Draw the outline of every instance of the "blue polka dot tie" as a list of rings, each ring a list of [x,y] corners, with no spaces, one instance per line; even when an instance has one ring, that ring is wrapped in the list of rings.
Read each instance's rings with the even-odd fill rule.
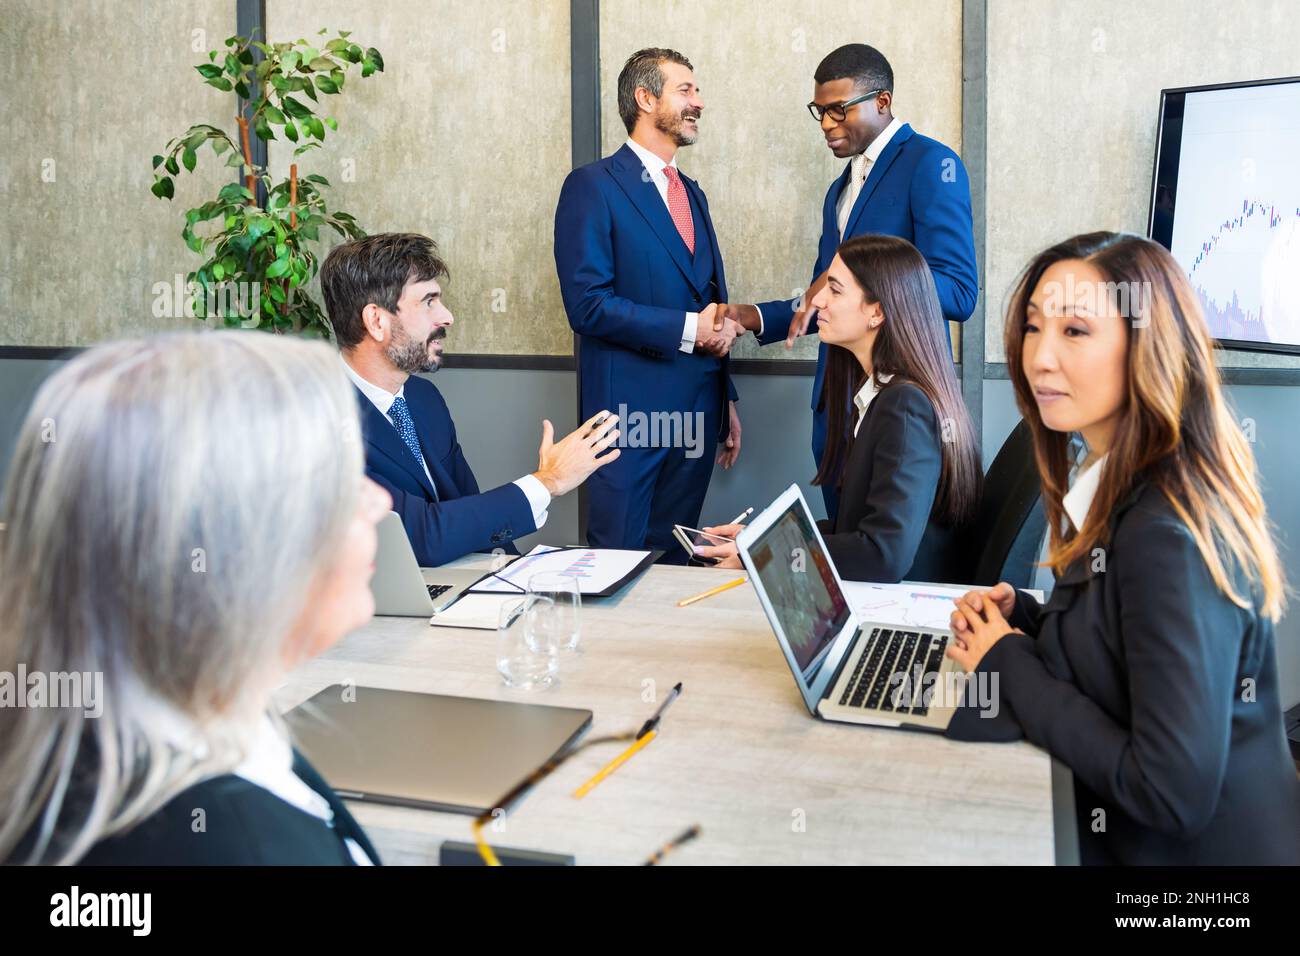
[[[400,436],[406,445],[411,451],[418,463],[425,467],[424,461],[415,427],[404,397],[398,396],[394,400],[390,408],[390,416]]]

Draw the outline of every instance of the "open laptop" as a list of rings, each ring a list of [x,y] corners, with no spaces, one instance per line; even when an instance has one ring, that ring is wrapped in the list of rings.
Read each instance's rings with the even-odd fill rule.
[[[437,568],[431,573],[436,582],[428,583],[417,561],[399,515],[390,511],[379,523],[375,571],[370,582],[376,605],[375,615],[418,617],[428,618],[447,607],[484,574],[481,570]]]
[[[737,536],[738,551],[807,706],[815,716],[832,721],[943,732],[956,709],[966,675],[944,652],[952,632],[859,620],[849,603],[809,508],[798,486],[793,484]]]

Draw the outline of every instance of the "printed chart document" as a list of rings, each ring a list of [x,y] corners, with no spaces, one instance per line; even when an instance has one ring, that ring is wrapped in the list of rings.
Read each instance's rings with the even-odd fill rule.
[[[526,594],[529,579],[534,575],[546,572],[569,574],[577,578],[581,595],[608,596],[629,581],[652,563],[656,552],[645,550],[599,549],[587,548],[550,548],[539,545],[526,555],[479,581],[470,589],[470,593]]]
[[[953,601],[972,590],[989,590],[981,587],[904,582],[896,584],[879,584],[845,581],[843,585],[845,594],[859,621],[886,624],[896,626],[948,630],[954,606]],[[1041,601],[1042,591],[1025,589]]]

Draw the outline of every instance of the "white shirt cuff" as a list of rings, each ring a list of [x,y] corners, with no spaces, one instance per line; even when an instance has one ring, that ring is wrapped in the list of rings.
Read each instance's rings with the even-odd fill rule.
[[[762,337],[765,326],[765,319],[760,305],[756,304],[754,305],[760,316],[760,324],[758,329],[755,333],[755,338],[758,339]]]
[[[536,529],[541,529],[547,520],[549,506],[553,498],[542,482],[534,475],[528,474],[512,482],[523,491],[528,501],[534,517]]]
[[[698,320],[698,313],[692,312],[686,312],[685,317],[682,338],[679,348],[680,351],[687,353],[692,353],[694,349],[696,337]]]

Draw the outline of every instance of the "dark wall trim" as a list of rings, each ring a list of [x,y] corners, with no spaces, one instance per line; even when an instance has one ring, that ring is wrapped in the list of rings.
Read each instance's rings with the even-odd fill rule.
[[[6,346],[0,345],[0,360],[54,360],[69,359],[84,350],[86,346]]]
[[[734,375],[776,375],[814,377],[818,363],[814,360],[794,359],[786,360],[733,358],[730,363],[730,372]]]
[[[1220,368],[1221,379],[1226,385],[1275,386],[1300,387],[1300,368],[1228,368]],[[1006,363],[985,363],[983,367],[983,379],[988,380],[1009,380],[1009,372]]]
[[[570,0],[571,138],[571,161],[574,169],[601,159],[601,102],[599,25],[600,19],[600,0]],[[578,541],[587,542],[588,490],[585,483],[578,488]],[[581,376],[575,375],[574,389],[575,419],[581,423]],[[580,349],[580,338],[575,332],[572,343],[572,367],[576,368]]]
[[[236,33],[240,36],[253,38],[261,42],[267,42],[265,0],[236,0],[236,12],[237,16]],[[257,136],[251,125],[252,115],[252,101],[241,101],[242,112],[250,122],[249,130],[251,158],[254,165],[264,167],[268,165],[268,149],[266,141]],[[259,181],[257,188],[258,203],[265,207],[266,197],[266,185]],[[252,50],[255,64],[263,59],[262,53],[255,48]],[[256,83],[249,87],[255,100],[259,95]],[[241,170],[237,177],[237,182],[243,183],[244,176]]]
[[[446,355],[443,363],[445,368],[545,371],[574,371],[577,366],[572,355],[453,354]],[[66,360],[85,350],[89,346],[0,346],[0,360]]]
[[[971,181],[973,230],[978,273],[979,293],[974,314],[962,325],[959,373],[963,398],[972,420],[975,435],[982,437],[983,381],[982,371],[985,355],[986,304],[985,286],[986,276],[987,92],[987,0],[962,0],[962,132],[961,155]]]
[[[450,353],[444,357],[443,367],[451,369],[489,369],[543,371],[576,371],[576,362],[573,355],[459,354]]]

